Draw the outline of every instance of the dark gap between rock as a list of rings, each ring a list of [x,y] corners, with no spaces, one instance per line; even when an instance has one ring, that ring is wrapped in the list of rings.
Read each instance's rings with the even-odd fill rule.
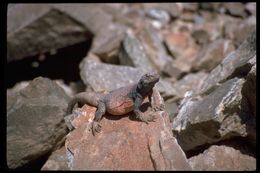
[[[54,80],[57,79],[62,79],[67,84],[70,82],[75,81],[75,82],[80,80],[79,65],[80,61],[86,56],[91,46],[92,40],[87,40],[89,41],[82,42],[63,48],[56,50],[56,54],[52,54],[52,56],[50,52],[44,53],[45,57],[42,61],[39,59],[39,55],[35,56],[26,57],[21,60],[11,62],[7,64],[7,78],[6,87],[9,88],[13,87],[17,83],[22,81],[31,80],[38,76],[47,77]],[[38,67],[33,67],[33,64],[37,66],[38,63]]]

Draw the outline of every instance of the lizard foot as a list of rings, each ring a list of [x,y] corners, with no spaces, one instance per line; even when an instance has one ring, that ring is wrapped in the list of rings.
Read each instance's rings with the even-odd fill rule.
[[[91,126],[93,136],[94,136],[101,131],[101,126],[98,122],[94,121],[92,123],[92,128]]]

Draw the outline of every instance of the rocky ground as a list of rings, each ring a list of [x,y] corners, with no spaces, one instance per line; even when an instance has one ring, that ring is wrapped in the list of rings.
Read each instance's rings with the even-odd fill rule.
[[[7,85],[7,165],[10,169],[67,170],[256,170],[256,3],[249,3],[142,3],[84,4],[12,4],[8,5],[7,24],[7,63],[8,74]],[[156,71],[162,76],[156,87],[160,93],[160,97],[166,108],[164,111],[155,112],[156,122],[147,124],[137,121],[132,113],[117,117],[105,115],[101,122],[103,131],[95,137],[88,131],[89,120],[93,119],[96,108],[85,105],[81,108],[76,108],[73,113],[78,116],[72,121],[75,130],[69,131],[64,121],[65,112],[70,97],[81,91],[108,91],[137,82],[142,74],[152,70]],[[145,114],[151,113],[144,106],[143,110]]]

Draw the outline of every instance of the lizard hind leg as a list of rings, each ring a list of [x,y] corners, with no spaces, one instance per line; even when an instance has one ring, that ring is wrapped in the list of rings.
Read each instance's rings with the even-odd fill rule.
[[[94,120],[93,120],[91,128],[92,130],[92,132],[94,136],[101,131],[101,125],[99,123],[103,115],[105,114],[106,110],[105,103],[101,102],[99,102],[97,106],[97,110],[95,114]]]

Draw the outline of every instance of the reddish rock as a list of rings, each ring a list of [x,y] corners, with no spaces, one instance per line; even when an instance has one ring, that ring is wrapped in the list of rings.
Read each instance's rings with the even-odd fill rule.
[[[253,157],[246,155],[235,149],[231,147],[225,146],[218,146],[214,145],[197,156],[191,157],[189,160],[190,165],[191,165],[193,170],[204,171],[241,171],[256,170],[256,159]]]
[[[102,131],[95,136],[89,130],[90,124],[89,120],[93,119],[95,112],[95,108],[86,106],[81,109],[87,112],[84,117],[78,117],[82,120],[74,120],[78,125],[74,131],[67,135],[67,139],[65,145],[67,149],[71,153],[71,157],[69,161],[69,166],[71,170],[191,170],[185,155],[178,144],[176,140],[172,135],[170,128],[170,124],[168,116],[166,112],[156,112],[157,117],[156,122],[152,122],[148,124],[138,121],[135,117],[132,112],[126,115],[120,116],[115,116],[107,114],[103,117],[100,124],[102,125]],[[146,117],[151,112],[145,111]],[[147,103],[142,104],[146,105]]]

